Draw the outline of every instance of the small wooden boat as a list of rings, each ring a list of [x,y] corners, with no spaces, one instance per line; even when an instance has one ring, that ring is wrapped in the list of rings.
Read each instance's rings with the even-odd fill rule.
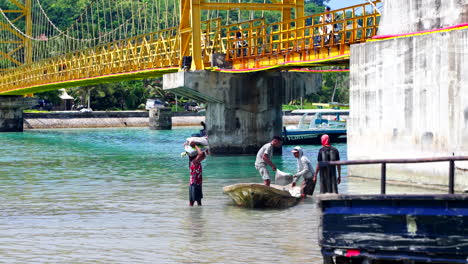
[[[250,208],[284,208],[296,205],[300,199],[300,187],[291,187],[291,185],[283,186],[273,184],[269,186],[255,183],[240,183],[238,184],[231,185],[223,187],[223,192],[229,196],[239,206]]]

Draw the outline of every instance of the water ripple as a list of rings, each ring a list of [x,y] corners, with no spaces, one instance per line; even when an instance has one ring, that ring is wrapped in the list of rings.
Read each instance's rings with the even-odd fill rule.
[[[21,133],[0,133],[0,254],[4,262],[11,263],[319,263],[321,258],[317,241],[318,212],[312,200],[308,200],[292,208],[284,210],[247,210],[234,206],[228,198],[222,194],[222,187],[234,183],[260,181],[253,166],[254,156],[222,157],[211,156],[204,164],[204,206],[189,208],[188,203],[188,179],[187,160],[180,158],[181,145],[185,137],[196,131],[188,129],[175,129],[171,131],[152,131],[145,129],[66,129],[62,130],[38,130]],[[295,170],[296,163],[290,152],[292,146],[284,147],[284,155],[274,157],[280,169],[291,172]],[[354,192],[378,192],[378,184],[350,184],[345,177],[341,188]],[[305,153],[313,160],[319,150],[319,146],[304,146]],[[337,145],[342,153],[342,158],[346,158],[346,145]]]

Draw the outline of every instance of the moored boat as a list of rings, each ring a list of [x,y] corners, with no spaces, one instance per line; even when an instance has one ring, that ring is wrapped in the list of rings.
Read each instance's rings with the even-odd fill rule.
[[[296,126],[292,126],[284,127],[283,136],[283,144],[288,145],[313,144],[320,144],[320,139],[323,134],[328,134],[332,142],[336,143],[339,142],[346,142],[346,132],[347,134],[346,122],[342,121],[340,116],[345,115],[349,115],[349,110],[318,109],[314,110],[297,110],[293,111],[293,114],[303,114],[302,118]],[[333,120],[329,120],[324,116],[333,116]],[[313,115],[309,123],[306,122],[311,115]]]
[[[298,187],[282,186],[273,184],[269,186],[255,183],[241,183],[232,185],[223,187],[223,192],[229,196],[234,202],[236,204],[243,207],[252,208],[284,208],[296,205],[300,199],[300,188]]]

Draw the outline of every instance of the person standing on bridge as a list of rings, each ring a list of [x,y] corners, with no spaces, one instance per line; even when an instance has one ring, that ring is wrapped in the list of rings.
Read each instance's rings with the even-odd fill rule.
[[[244,48],[248,46],[247,40],[245,40],[243,35],[241,31],[237,31],[239,32],[236,32],[236,41],[234,46],[236,50],[237,58],[243,57],[247,56],[247,48]]]
[[[323,37],[324,37],[325,41],[325,43],[328,43],[330,40],[332,34],[333,28],[334,27],[330,24],[328,23],[332,23],[333,19],[333,18],[330,7],[326,7],[325,13],[326,11],[327,13],[320,16],[320,21],[318,21],[322,24],[328,24],[322,27],[324,28],[319,28],[319,32],[322,38]],[[325,32],[325,36],[322,35],[324,35]]]
[[[276,172],[276,168],[275,164],[271,161],[273,156],[273,147],[277,148],[282,146],[282,138],[278,136],[274,136],[270,142],[261,147],[256,156],[255,167],[259,172],[266,186],[270,186],[271,181],[270,178],[269,172],[267,168],[267,165],[271,166],[272,170]]]
[[[323,162],[332,161],[339,161],[340,159],[338,150],[330,145],[330,140],[328,135],[324,134],[321,138],[322,147],[319,151],[317,159],[318,162],[316,168],[314,176],[313,181],[316,182],[318,173],[320,170],[320,193],[338,193],[338,185],[341,181],[341,165],[333,166],[327,166],[323,164]],[[338,170],[338,177],[336,176]]]
[[[195,142],[190,142],[190,146],[197,150],[197,154],[193,156],[189,156],[190,179],[189,188],[189,201],[190,207],[194,205],[195,201],[197,202],[198,206],[202,205],[201,201],[203,197],[202,188],[202,166],[201,162],[205,159],[206,155]]]

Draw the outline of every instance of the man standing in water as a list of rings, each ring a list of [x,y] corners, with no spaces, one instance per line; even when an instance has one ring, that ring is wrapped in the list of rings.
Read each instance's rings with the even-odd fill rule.
[[[200,136],[202,136],[202,137],[207,135],[206,132],[206,126],[205,122],[201,121],[200,125],[204,128],[201,130],[200,131]]]
[[[202,186],[202,167],[201,162],[205,159],[206,155],[195,142],[190,142],[190,146],[197,150],[197,154],[193,156],[189,156],[190,179],[189,188],[189,205],[193,207],[195,200],[200,207],[202,205],[201,201],[203,197]]]
[[[301,186],[301,197],[305,198],[307,194],[308,195],[312,195],[314,191],[315,185],[315,181],[313,181],[313,174],[314,170],[312,165],[308,158],[304,154],[302,148],[299,146],[295,146],[291,152],[292,152],[294,156],[297,160],[297,173],[293,175],[292,187],[296,186],[296,183],[301,176],[305,179],[304,180]]]
[[[332,161],[336,161],[340,160],[339,151],[335,148],[330,145],[329,135],[325,134],[321,138],[322,147],[319,151],[317,159],[318,162],[316,168],[313,180],[314,182],[316,181],[318,172],[320,171],[320,193],[338,193],[338,189],[337,185],[341,182],[341,165],[333,166],[321,166],[321,162]],[[336,177],[336,173],[338,168],[338,177]]]
[[[274,136],[270,142],[266,144],[259,150],[257,154],[255,163],[255,167],[259,172],[266,186],[270,186],[271,181],[270,178],[269,172],[266,165],[267,165],[271,166],[272,170],[276,172],[276,167],[272,162],[271,160],[273,156],[273,147],[277,147],[275,148],[281,147],[282,143],[282,138],[278,136]]]

